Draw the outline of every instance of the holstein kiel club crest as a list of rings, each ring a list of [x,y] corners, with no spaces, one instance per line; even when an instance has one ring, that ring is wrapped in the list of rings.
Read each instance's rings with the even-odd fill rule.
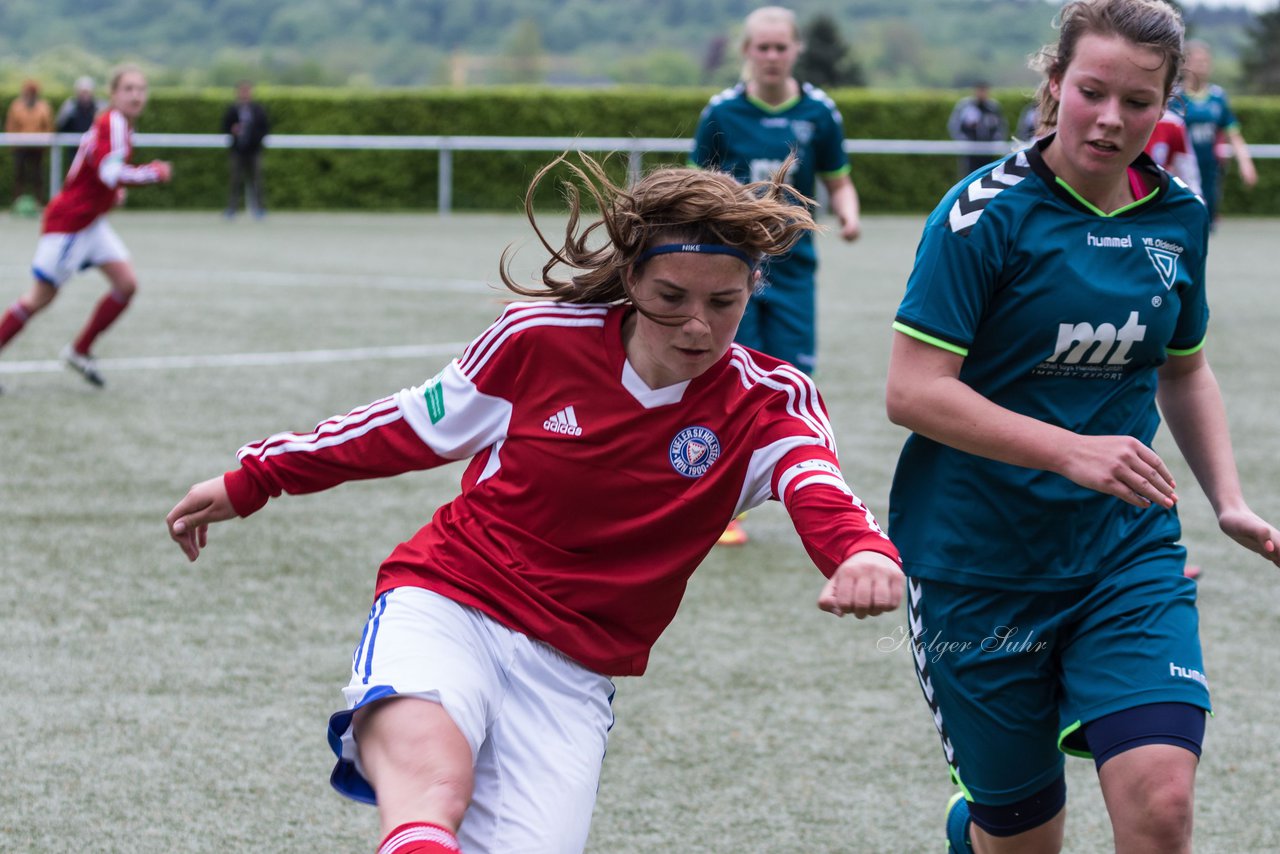
[[[710,429],[700,426],[691,426],[680,431],[672,440],[669,447],[669,458],[676,471],[683,476],[692,478],[701,477],[720,456],[721,448],[718,438]]]

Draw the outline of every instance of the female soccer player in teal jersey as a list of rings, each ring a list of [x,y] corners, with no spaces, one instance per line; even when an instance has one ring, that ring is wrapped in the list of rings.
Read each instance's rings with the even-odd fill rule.
[[[1209,702],[1193,582],[1184,577],[1174,478],[1151,446],[1161,411],[1227,535],[1274,563],[1280,563],[1280,532],[1253,512],[1243,499],[1219,388],[1205,356],[1207,210],[1141,152],[1168,100],[1182,60],[1183,27],[1175,10],[1159,0],[1073,0],[1062,9],[1059,42],[1042,50],[1041,116],[1049,135],[952,188],[928,220],[896,323],[887,390],[889,418],[913,431],[903,448],[890,499],[890,531],[904,558],[916,667],[959,792],[948,810],[947,839],[952,852],[1056,852],[1062,847],[1066,796],[1063,752],[1094,758],[1118,852],[1190,852],[1194,781]]]
[[[827,187],[830,207],[840,220],[843,240],[854,241],[860,235],[859,202],[845,151],[842,118],[834,103],[821,89],[797,81],[791,74],[803,46],[792,10],[774,6],[757,9],[745,18],[743,82],[714,96],[701,114],[690,165],[730,172],[739,182],[758,181],[776,172],[788,157],[796,158],[786,180],[805,197],[812,197],[819,176]],[[816,365],[816,252],[811,234],[806,234],[788,253],[768,260],[760,286],[750,301],[735,338],[739,344],[783,360],[811,375]],[[738,519],[733,521],[721,537],[720,545],[742,545],[748,538]]]
[[[758,181],[774,173],[789,155],[797,158],[786,180],[802,194],[812,198],[817,177],[823,180],[829,192],[831,208],[840,220],[842,238],[852,242],[860,233],[859,204],[846,155],[842,119],[833,101],[818,88],[798,82],[791,74],[802,47],[793,12],[780,7],[764,7],[746,17],[743,48],[745,81],[714,96],[700,118],[690,165],[727,171],[741,182]],[[815,291],[816,256],[811,235],[807,235],[787,254],[769,261],[762,289],[752,298],[736,339],[740,344],[789,362],[809,374],[815,369],[816,348]]]
[[[1186,66],[1182,86],[1171,102],[1171,108],[1184,118],[1194,150],[1200,173],[1203,191],[1202,196],[1210,211],[1211,223],[1217,219],[1222,196],[1221,169],[1216,149],[1220,133],[1225,137],[1238,163],[1241,179],[1246,188],[1252,188],[1257,182],[1256,171],[1236,118],[1230,107],[1225,91],[1218,85],[1211,84],[1212,57],[1209,45],[1200,41],[1189,41],[1186,47]]]

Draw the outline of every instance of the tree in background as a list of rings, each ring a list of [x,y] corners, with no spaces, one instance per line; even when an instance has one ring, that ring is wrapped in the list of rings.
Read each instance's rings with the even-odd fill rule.
[[[545,79],[547,71],[547,60],[540,29],[536,21],[530,18],[523,18],[515,26],[506,41],[502,61],[503,69],[499,76],[500,82],[533,84],[540,83]]]
[[[828,14],[820,13],[812,18],[802,34],[805,47],[796,64],[794,73],[797,79],[822,87],[863,86],[867,83],[863,68],[843,38],[836,20]]]
[[[1260,94],[1280,94],[1280,6],[1272,10],[1259,14],[1249,30],[1250,41],[1244,46],[1242,54],[1242,73],[1244,84],[1249,91]]]

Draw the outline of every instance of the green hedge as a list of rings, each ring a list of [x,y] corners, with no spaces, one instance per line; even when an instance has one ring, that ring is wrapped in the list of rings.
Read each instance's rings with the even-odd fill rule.
[[[535,136],[691,137],[710,91],[701,89],[627,89],[583,90],[515,87],[456,90],[373,91],[263,88],[258,94],[272,117],[274,132],[293,134],[429,134]],[[385,210],[432,210],[437,203],[437,153],[316,150],[269,150],[264,160],[268,207],[277,210],[354,209]],[[876,91],[854,89],[831,92],[841,109],[849,138],[945,139],[945,123],[958,94],[952,91]],[[853,176],[867,212],[921,212],[929,210],[957,178],[954,156],[864,155],[855,158]],[[453,164],[453,203],[456,210],[514,211],[521,207],[524,189],[534,172],[554,155],[544,152],[455,152]],[[177,209],[219,209],[225,204],[227,164],[223,151],[143,149],[134,159],[164,158],[175,162],[175,180],[171,186],[139,188],[131,193],[130,206]],[[216,133],[229,98],[225,91],[153,91],[139,132]],[[1245,194],[1238,180],[1227,179],[1226,212],[1280,215],[1280,161],[1259,161],[1260,187]],[[1234,104],[1250,142],[1280,140],[1280,99],[1241,97]],[[1013,128],[1028,92],[997,92]],[[0,149],[0,198],[7,198],[12,178],[7,149]],[[683,155],[646,155],[645,165],[684,161]],[[540,198],[549,201],[557,190],[549,183]],[[50,102],[60,103],[63,93],[51,93]],[[0,103],[7,103],[14,93],[0,93]]]

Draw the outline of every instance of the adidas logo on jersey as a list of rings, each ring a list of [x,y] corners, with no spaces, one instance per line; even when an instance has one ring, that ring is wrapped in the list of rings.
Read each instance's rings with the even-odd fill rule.
[[[578,425],[573,405],[560,410],[543,422],[543,427],[549,432],[577,437],[582,435],[582,428]]]

